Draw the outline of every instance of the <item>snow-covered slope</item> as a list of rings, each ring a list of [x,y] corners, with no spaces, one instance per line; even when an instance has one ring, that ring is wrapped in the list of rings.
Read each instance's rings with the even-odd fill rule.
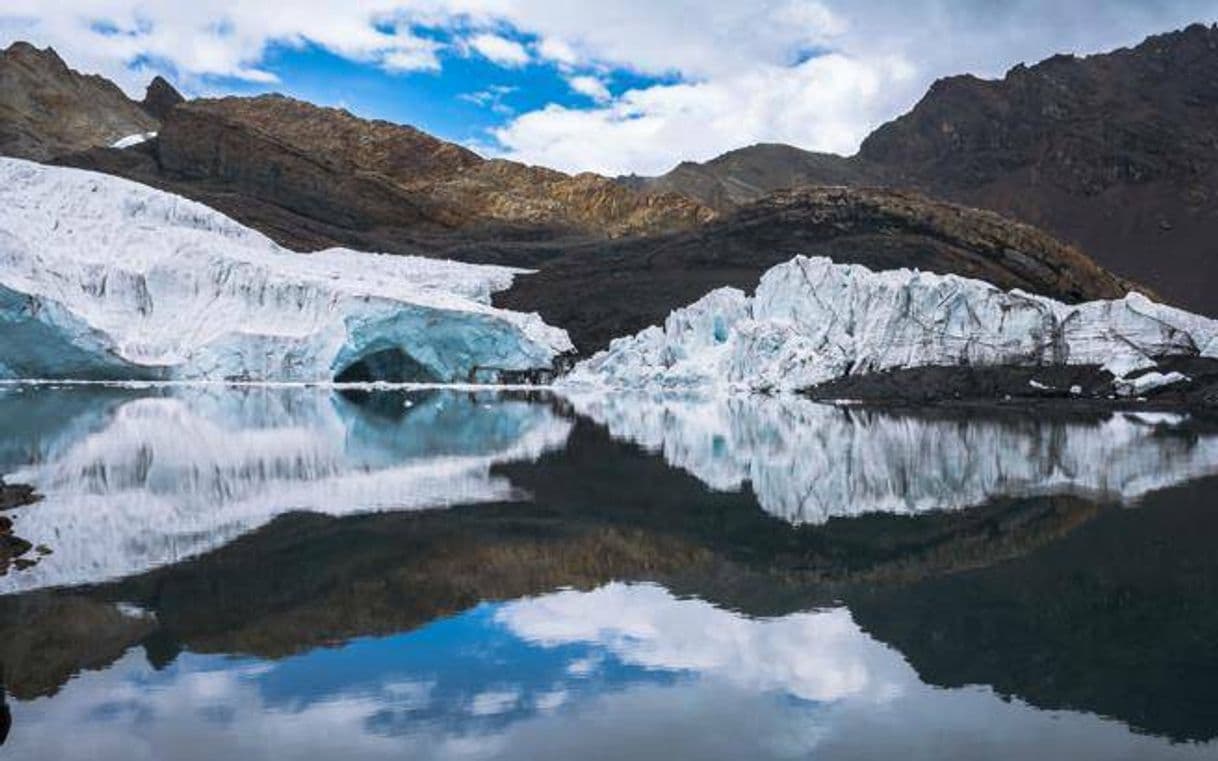
[[[734,288],[721,288],[667,317],[663,328],[652,326],[631,337],[615,340],[608,349],[579,364],[564,382],[619,387],[678,387],[731,386],[755,389],[801,389],[847,375],[918,366],[1003,365],[1031,366],[1057,364],[1105,366],[1117,377],[1154,365],[1154,359],[1169,356],[1218,357],[1218,322],[1156,303],[1135,292],[1123,299],[1070,305],[1019,291],[1005,292],[985,282],[951,275],[943,276],[904,269],[874,273],[863,266],[835,264],[828,259],[799,256],[764,273],[753,298]]]
[[[130,181],[90,172],[0,158],[0,377],[295,380],[328,381],[358,361],[378,352],[403,352],[428,380],[494,379],[500,371],[524,371],[549,367],[556,356],[572,348],[566,332],[546,325],[538,317],[490,307],[490,294],[507,287],[520,270],[334,249],[312,254],[296,254],[205,206]]]
[[[662,454],[667,463],[689,472],[712,489],[737,492],[748,483],[764,510],[793,523],[822,523],[831,518],[879,512],[906,514],[973,507],[995,498],[1066,494],[1132,502],[1151,491],[1218,473],[1218,433],[1194,430],[1185,415],[1117,412],[1104,418],[1014,420],[973,415],[964,420],[835,407],[791,395],[671,395],[630,392],[573,394],[568,397],[577,412],[607,427],[611,435]]]
[[[48,586],[73,585],[126,576],[216,549],[288,512],[306,511],[335,516],[381,511],[416,510],[515,498],[517,490],[491,467],[500,462],[529,461],[565,444],[572,425],[543,404],[464,393],[436,392],[414,397],[413,406],[403,409],[398,397],[396,417],[374,409],[367,410],[327,391],[304,388],[215,389],[194,387],[178,389],[170,396],[114,395],[110,402],[82,406],[76,415],[49,430],[35,420],[0,431],[0,453],[20,454],[24,464],[3,467],[6,480],[33,485],[44,498],[36,507],[13,512],[14,530],[22,537],[55,550],[30,570],[0,578],[0,594]],[[0,411],[38,406],[41,400],[70,402],[71,392],[0,390]]]

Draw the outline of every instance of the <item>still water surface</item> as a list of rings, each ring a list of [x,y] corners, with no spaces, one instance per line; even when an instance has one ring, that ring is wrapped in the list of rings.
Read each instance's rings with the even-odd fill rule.
[[[0,388],[0,473],[8,484],[33,485],[44,500],[9,511],[14,534],[51,552],[0,577],[0,657],[6,694],[4,759],[425,758],[563,759],[976,758],[1218,759],[1218,421],[1183,414],[890,411],[830,407],[790,398],[500,395],[451,391],[338,393],[319,389],[132,389]]]

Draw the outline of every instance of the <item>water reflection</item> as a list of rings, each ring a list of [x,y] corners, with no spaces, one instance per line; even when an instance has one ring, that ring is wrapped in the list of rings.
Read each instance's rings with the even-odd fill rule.
[[[901,413],[829,406],[794,397],[746,396],[711,397],[604,394],[571,397],[575,411],[606,426],[614,437],[639,444],[717,490],[738,490],[749,484],[763,509],[790,522],[820,524],[833,517],[877,512],[903,514],[970,507],[998,497],[1071,494],[1129,502],[1155,490],[1218,472],[1218,427],[1199,432],[1186,414],[1121,412],[1057,418],[1043,413]]]
[[[13,757],[96,758],[163,757],[169,751],[177,758],[571,758],[718,758],[889,757],[901,748],[916,747],[925,758],[1212,758],[1213,746],[1173,745],[1132,733],[1120,723],[1074,712],[1043,712],[979,686],[945,691],[927,686],[897,652],[866,635],[844,609],[805,612],[772,619],[754,619],[673,595],[654,585],[613,584],[586,592],[567,591],[503,604],[487,604],[411,633],[271,662],[186,655],[158,673],[133,653],[103,672],[84,674],[55,698],[16,706]]]
[[[311,389],[175,389],[171,395],[104,393],[94,406],[83,402],[91,389],[34,390],[5,397],[6,406],[24,409],[1,434],[0,452],[24,458],[3,471],[9,482],[33,485],[45,498],[36,508],[16,514],[14,530],[25,539],[54,549],[33,568],[0,579],[0,592],[90,582],[125,576],[206,552],[294,510],[339,515],[382,510],[409,510],[510,499],[514,492],[508,480],[490,475],[493,464],[534,458],[564,444],[571,426],[543,404],[458,393],[383,397],[366,403]],[[28,410],[53,407],[58,399],[70,401],[46,423]]]
[[[46,501],[12,510],[16,531],[55,550],[32,568],[0,578],[0,655],[14,723],[5,752],[11,758],[321,758],[325,757],[662,758],[888,757],[913,747],[927,758],[1203,758],[1218,754],[1218,610],[1212,603],[1218,572],[1212,499],[1218,465],[1213,424],[1183,416],[1106,414],[1037,420],[1021,415],[898,414],[836,409],[790,399],[669,399],[502,397],[454,392],[346,397],[305,389],[129,391],[43,390],[0,395],[12,424],[0,433],[0,476],[39,487]]]

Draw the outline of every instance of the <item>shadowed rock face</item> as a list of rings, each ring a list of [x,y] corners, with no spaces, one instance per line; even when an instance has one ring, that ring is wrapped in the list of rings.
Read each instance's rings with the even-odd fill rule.
[[[588,354],[606,346],[611,339],[660,323],[673,308],[688,304],[716,287],[730,285],[752,291],[761,273],[798,253],[828,257],[837,262],[862,264],[876,270],[909,267],[984,279],[1004,289],[1019,288],[1070,302],[1123,296],[1131,285],[1104,270],[1080,252],[1029,226],[1015,223],[991,213],[930,200],[913,193],[876,189],[851,189],[837,187],[778,192],[711,223],[691,231],[576,248],[547,264],[540,273],[519,278],[511,289],[497,296],[495,302],[516,310],[539,311],[548,322],[566,327],[580,352]]]
[[[1212,286],[1218,275],[1218,102],[1218,27],[1193,26],[1179,32],[1152,37],[1136,47],[1088,57],[1057,56],[1031,67],[1019,65],[997,82],[964,75],[937,81],[913,111],[881,127],[865,140],[858,155],[848,158],[800,151],[788,146],[760,145],[732,152],[704,164],[683,164],[661,178],[625,180],[634,186],[683,193],[723,211],[781,188],[815,184],[882,185],[913,188],[956,202],[991,209],[1038,226],[1079,247],[1105,267],[1149,285],[1175,304],[1218,315],[1218,299]]]
[[[158,120],[163,121],[171,109],[185,100],[181,94],[167,81],[162,77],[158,75],[151,81],[146,90],[145,96],[140,105],[146,112]]]
[[[155,130],[158,119],[130,99],[113,83],[99,76],[81,74],[69,68],[52,48],[40,50],[27,43],[17,42],[0,53],[0,154],[43,161],[71,152],[98,146],[107,146],[128,135]]]

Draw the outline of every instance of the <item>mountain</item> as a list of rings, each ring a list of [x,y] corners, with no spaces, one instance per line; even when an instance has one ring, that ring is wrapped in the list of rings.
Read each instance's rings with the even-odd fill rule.
[[[1026,225],[901,191],[824,189],[772,194],[742,207],[738,203],[783,175],[785,183],[814,171],[822,182],[840,184],[860,178],[877,185],[885,177],[858,169],[855,159],[806,154],[780,145],[742,151],[716,162],[713,171],[734,167],[739,181],[703,202],[649,185],[642,190],[593,174],[575,175],[482,156],[411,127],[373,120],[277,95],[180,101],[164,80],[153,80],[142,107],[124,99],[126,106],[161,115],[155,137],[126,148],[96,147],[52,156],[53,162],[120,176],[206,204],[291,250],[312,251],[338,247],[542,269],[495,298],[569,329],[581,353],[604,347],[610,339],[662,321],[669,312],[720,286],[751,287],[765,270],[802,252],[883,269],[909,266],[985,279],[1002,288],[1019,288],[1068,302],[1125,295],[1131,284],[1109,274],[1079,252]],[[60,67],[61,88],[78,76]],[[750,170],[758,153],[765,155],[763,171]],[[712,176],[689,165],[686,175]]]
[[[161,105],[133,101],[108,79],[95,75],[84,75],[69,68],[52,48],[40,50],[25,42],[16,42],[0,53],[0,155],[45,161],[64,154],[97,146],[108,146],[125,136],[157,130]],[[161,79],[154,92],[150,87],[150,94],[158,104],[165,104],[177,92]]]
[[[163,121],[171,109],[184,102],[183,96],[166,80],[157,74],[147,87],[145,96],[140,103],[141,108],[156,119]]]
[[[464,147],[438,139],[412,127],[358,118],[343,110],[320,107],[276,94],[247,98],[201,99],[178,105],[168,113],[156,139],[136,152],[101,149],[60,158],[63,163],[125,176],[202,201],[296,249],[307,250],[339,244],[398,253],[432,253],[468,240],[532,241],[574,236],[610,237],[691,227],[714,216],[713,211],[676,194],[642,194],[595,174],[572,175],[504,160],[485,159]]]
[[[1195,25],[1178,32],[1151,37],[1136,47],[1080,58],[1061,54],[1033,66],[1016,66],[1001,80],[989,81],[966,75],[939,80],[909,113],[875,130],[852,158],[805,152],[786,146],[762,145],[735,151],[705,164],[684,164],[660,178],[626,180],[631,186],[683,193],[721,211],[780,189],[807,184],[881,185],[913,188],[940,198],[996,211],[1037,226],[1078,246],[1105,267],[1150,286],[1176,304],[1218,316],[1218,164],[1218,26]]]
[[[512,309],[539,312],[547,322],[565,327],[582,354],[605,348],[610,340],[662,323],[670,312],[723,285],[752,290],[763,272],[801,253],[882,270],[909,266],[941,274],[952,273],[985,280],[1004,289],[1018,288],[1070,302],[1123,296],[1132,286],[1103,269],[1081,253],[1034,228],[991,213],[932,200],[904,191],[821,187],[778,192],[697,228],[674,233],[571,246],[536,273],[518,278],[510,289],[495,295],[496,304]]]
[[[619,178],[620,182],[636,189],[654,192],[670,192],[685,195],[721,212],[726,212],[741,205],[761,198],[776,190],[806,185],[884,185],[882,172],[879,168],[833,154],[810,152],[786,144],[759,144],[729,152],[705,163],[683,162],[667,174],[653,178],[633,176]]]

